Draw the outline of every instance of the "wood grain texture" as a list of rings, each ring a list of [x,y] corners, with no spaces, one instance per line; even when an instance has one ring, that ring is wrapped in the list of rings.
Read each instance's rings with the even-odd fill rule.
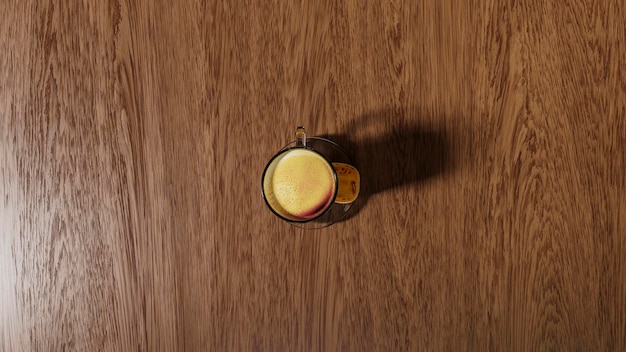
[[[184,0],[175,2],[130,1],[70,2],[8,0],[0,3],[0,194],[0,351],[96,350],[268,350],[369,350],[626,351],[626,7],[619,1],[384,1],[245,2]],[[292,138],[297,125],[340,142],[353,157],[363,176],[363,191],[349,219],[328,228],[308,233],[278,220],[266,209],[260,195],[260,176],[267,160]]]

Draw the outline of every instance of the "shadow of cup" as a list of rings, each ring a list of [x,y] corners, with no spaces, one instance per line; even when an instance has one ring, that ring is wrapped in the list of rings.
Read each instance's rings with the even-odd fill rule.
[[[440,177],[453,170],[455,166],[455,160],[451,152],[449,137],[445,130],[429,126],[414,125],[397,126],[380,135],[366,138],[355,142],[347,135],[341,134],[320,136],[334,141],[342,147],[353,160],[361,176],[361,190],[359,196],[345,220],[355,215],[364,208],[369,198],[373,195],[404,186],[417,185],[433,178]]]

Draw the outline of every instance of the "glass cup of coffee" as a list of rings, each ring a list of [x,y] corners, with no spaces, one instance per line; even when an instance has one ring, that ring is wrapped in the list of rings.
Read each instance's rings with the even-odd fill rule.
[[[318,222],[324,227],[336,222],[350,207],[357,198],[360,190],[360,176],[358,170],[350,164],[349,159],[343,150],[333,142],[324,138],[314,137],[307,138],[304,127],[297,127],[295,135],[295,142],[282,149],[272,157],[265,168],[262,178],[262,195],[269,209],[280,218],[291,223],[303,225],[307,223]],[[330,211],[334,206],[337,208],[334,212]]]

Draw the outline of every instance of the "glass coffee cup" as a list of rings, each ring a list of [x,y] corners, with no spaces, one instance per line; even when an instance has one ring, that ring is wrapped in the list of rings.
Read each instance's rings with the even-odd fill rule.
[[[304,127],[297,127],[295,135],[295,141],[286,146],[270,159],[263,173],[262,180],[262,195],[268,208],[279,218],[301,227],[312,228],[324,227],[336,222],[342,218],[357,198],[360,190],[360,175],[343,149],[330,140],[318,137],[307,137]]]

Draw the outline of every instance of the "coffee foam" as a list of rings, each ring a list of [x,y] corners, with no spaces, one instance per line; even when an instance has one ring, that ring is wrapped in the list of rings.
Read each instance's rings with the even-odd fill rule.
[[[305,149],[294,149],[277,158],[269,167],[264,186],[266,197],[272,208],[284,217],[294,220],[305,220],[317,217],[332,203],[336,185],[333,170],[326,160],[316,153]]]

